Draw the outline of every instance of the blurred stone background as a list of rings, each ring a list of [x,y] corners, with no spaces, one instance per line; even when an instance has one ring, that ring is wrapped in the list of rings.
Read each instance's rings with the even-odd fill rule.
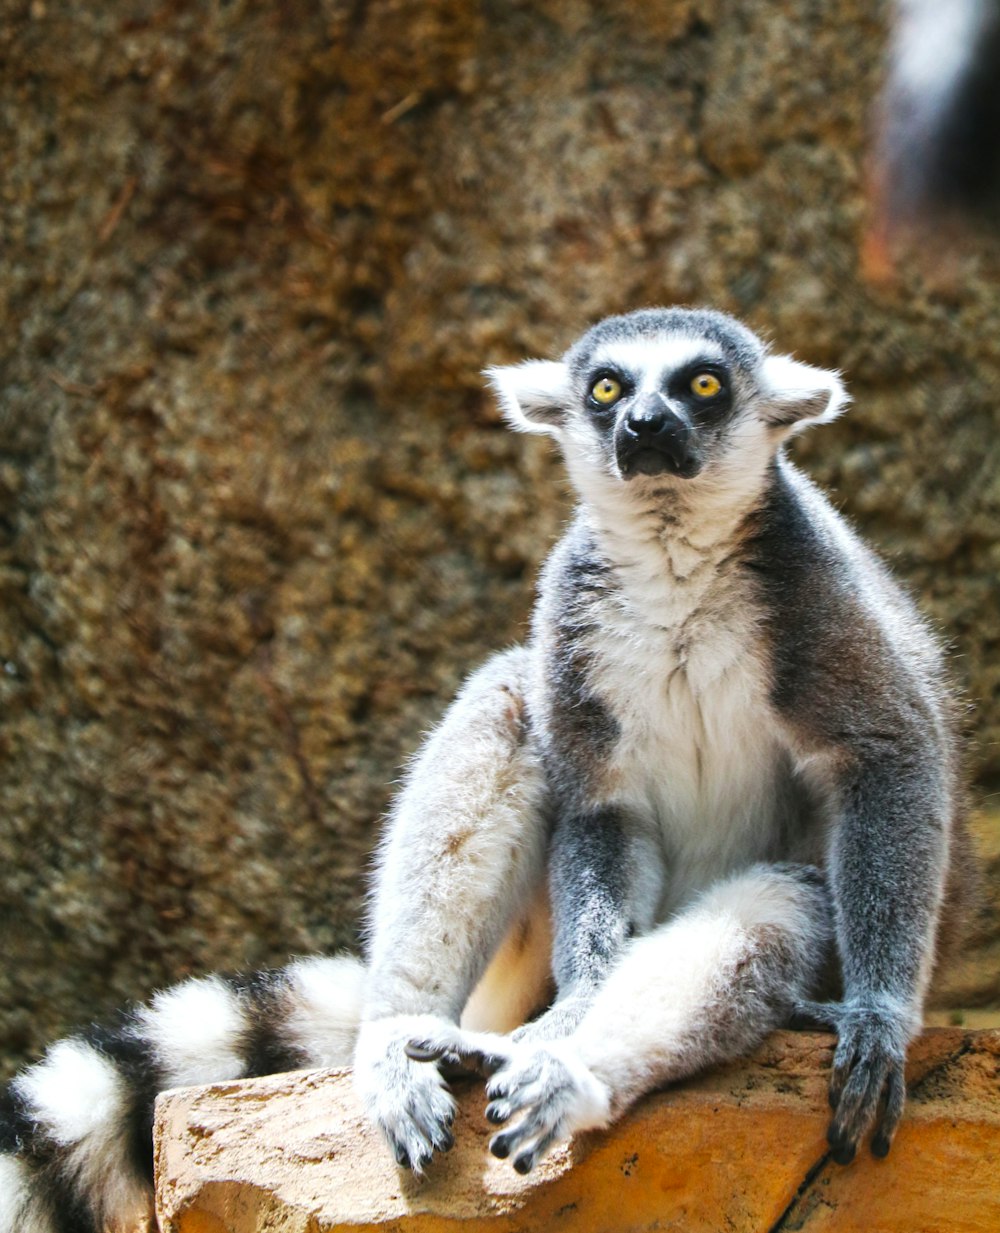
[[[982,802],[1000,781],[1000,439],[997,434],[999,258],[984,251],[941,287],[904,268],[896,286],[872,289],[858,275],[867,115],[881,74],[882,20],[868,0],[549,0],[340,0],[79,5],[68,0],[9,0],[0,27],[0,949],[0,1054],[7,1069],[63,1029],[190,972],[261,964],[356,942],[366,858],[398,768],[471,665],[523,634],[536,568],[567,512],[565,483],[545,444],[506,434],[481,386],[484,364],[560,352],[586,324],[608,313],[651,303],[702,302],[734,312],[806,360],[844,369],[857,405],[844,422],[800,442],[795,452],[910,582],[955,648],[956,672],[969,701],[970,762]],[[994,901],[946,997],[961,1006],[1000,1004],[1000,908]],[[987,812],[978,823],[985,854],[1000,865],[1000,822]]]

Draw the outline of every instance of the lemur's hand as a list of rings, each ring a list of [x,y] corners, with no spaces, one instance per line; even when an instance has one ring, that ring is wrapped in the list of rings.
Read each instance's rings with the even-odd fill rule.
[[[486,1091],[489,1101],[485,1117],[496,1125],[507,1121],[516,1114],[523,1115],[515,1125],[493,1136],[490,1151],[501,1160],[513,1156],[513,1167],[524,1175],[558,1142],[569,1138],[578,1131],[606,1125],[610,1116],[610,1092],[577,1057],[571,1041],[554,1042],[546,1046],[513,1041],[508,1037],[447,1028],[412,1042],[407,1046],[408,1056],[425,1060],[459,1058],[464,1065],[489,1076]]]
[[[410,1037],[425,1033],[442,1022],[430,1016],[396,1016],[361,1024],[355,1056],[354,1081],[369,1119],[382,1131],[398,1164],[420,1176],[436,1151],[449,1151],[453,1144],[451,1129],[456,1106],[437,1065],[421,1065],[407,1057],[405,1046]]]
[[[834,1115],[827,1136],[836,1163],[847,1165],[853,1160],[859,1143],[874,1124],[870,1148],[875,1157],[886,1157],[902,1114],[906,1093],[904,1073],[907,1032],[900,1016],[882,1007],[851,1001],[838,1003],[802,1003],[796,1008],[801,1018],[837,1032],[838,1042],[834,1055],[829,1096]]]
[[[509,1062],[512,1051],[512,1038],[497,1033],[468,1031],[445,1021],[438,1021],[429,1031],[412,1034],[404,1047],[408,1058],[420,1062],[433,1062],[487,1078]]]

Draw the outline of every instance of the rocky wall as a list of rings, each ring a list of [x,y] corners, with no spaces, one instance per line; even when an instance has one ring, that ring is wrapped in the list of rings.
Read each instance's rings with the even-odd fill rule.
[[[698,0],[343,0],[79,5],[68,0],[13,0],[0,23],[0,314],[4,355],[0,383],[0,1049],[7,1066],[68,1026],[188,972],[266,963],[355,940],[366,855],[399,765],[471,665],[522,634],[537,565],[567,512],[564,480],[544,444],[506,434],[481,386],[484,364],[560,352],[590,320],[647,303],[704,302],[736,313],[804,359],[844,369],[857,405],[842,423],[802,441],[797,453],[907,578],[950,640],[969,704],[970,766],[987,788],[1000,773],[998,311],[997,254],[983,251],[943,287],[905,268],[896,286],[872,288],[858,274],[866,120],[884,41],[878,10],[863,0]],[[970,1000],[998,996],[980,981]]]

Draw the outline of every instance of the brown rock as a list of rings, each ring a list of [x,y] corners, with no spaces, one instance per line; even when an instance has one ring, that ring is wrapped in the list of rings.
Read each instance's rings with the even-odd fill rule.
[[[467,1084],[461,1092],[455,1148],[418,1183],[396,1169],[378,1136],[364,1123],[346,1072],[311,1072],[170,1093],[160,1098],[157,1111],[158,1213],[164,1233],[358,1233],[365,1229],[438,1233],[448,1229],[497,1233],[631,1233],[673,1229],[687,1233],[759,1233],[797,1230],[853,1233],[994,1233],[1000,1225],[1000,1032],[964,1033],[953,1029],[928,1031],[912,1048],[908,1068],[911,1101],[889,1158],[880,1162],[864,1153],[846,1170],[830,1162],[825,1143],[830,1037],[801,1033],[777,1033],[749,1061],[718,1070],[643,1101],[609,1132],[588,1134],[550,1157],[527,1179],[488,1155],[481,1088]]]

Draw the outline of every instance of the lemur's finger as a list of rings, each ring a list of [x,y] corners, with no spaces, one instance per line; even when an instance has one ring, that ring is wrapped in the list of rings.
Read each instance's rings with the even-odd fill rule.
[[[817,1030],[838,1031],[840,1005],[836,1003],[821,1003],[806,999],[795,1001],[792,1013],[794,1023],[796,1027],[808,1028]]]
[[[412,1122],[404,1126],[391,1127],[386,1122],[379,1122],[380,1127],[385,1135],[397,1163],[402,1168],[408,1169],[418,1176],[422,1176],[425,1168],[432,1158],[433,1150],[430,1142],[416,1124]]]
[[[511,1108],[519,1108],[525,1103],[524,1094],[529,1093],[529,1100],[536,1099],[537,1085],[541,1072],[541,1064],[536,1056],[515,1066],[508,1060],[494,1073],[490,1076],[486,1085],[486,1096],[491,1101],[507,1099],[519,1101]]]
[[[562,1118],[557,1116],[553,1119],[553,1110],[549,1101],[533,1107],[517,1125],[499,1133],[491,1140],[490,1151],[500,1159],[506,1159],[512,1152],[516,1152],[525,1143],[537,1138],[541,1141],[555,1135],[562,1123]]]
[[[884,1055],[877,1054],[859,1059],[843,1091],[833,1121],[828,1132],[828,1141],[833,1149],[835,1162],[842,1164],[849,1163],[854,1157],[858,1144],[873,1121],[884,1089],[889,1068],[889,1061]]]
[[[412,1039],[404,1045],[404,1053],[413,1060],[420,1062],[440,1062],[446,1065],[463,1067],[487,1079],[508,1064],[510,1058],[494,1051],[491,1037],[482,1039],[455,1028],[454,1034]]]
[[[845,1088],[851,1076],[856,1056],[856,1041],[853,1033],[845,1033],[841,1037],[834,1054],[829,1089],[829,1102],[831,1109],[835,1110],[839,1108]]]
[[[536,1104],[542,1093],[541,1085],[535,1082],[526,1084],[517,1084],[508,1094],[495,1096],[487,1106],[485,1113],[488,1120],[496,1125],[506,1121],[517,1112],[526,1107]]]
[[[871,1143],[871,1153],[881,1159],[887,1155],[902,1115],[906,1094],[904,1071],[901,1064],[892,1065],[887,1079],[885,1108]]]
[[[513,1161],[513,1167],[520,1175],[525,1175],[532,1171],[536,1163],[546,1155],[551,1146],[555,1143],[559,1136],[559,1128],[554,1128],[553,1130],[539,1138],[532,1147],[518,1154]]]
[[[832,1151],[833,1161],[842,1166],[846,1166],[852,1163],[856,1154],[856,1147],[852,1142],[835,1137],[831,1138],[833,1128],[831,1127],[828,1137]]]
[[[449,1056],[453,1056],[447,1046],[430,1042],[426,1041],[409,1041],[404,1046],[404,1051],[411,1060],[422,1062],[429,1062],[447,1059]]]
[[[489,1078],[507,1066],[509,1062],[508,1058],[492,1054],[475,1053],[467,1056],[464,1060],[474,1064],[477,1071],[483,1078]]]

